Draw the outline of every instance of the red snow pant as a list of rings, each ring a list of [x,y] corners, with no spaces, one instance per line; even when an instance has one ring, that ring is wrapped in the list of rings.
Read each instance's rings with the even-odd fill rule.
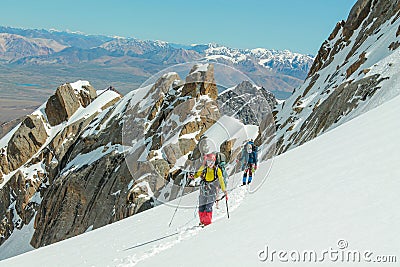
[[[214,181],[212,182],[203,182],[201,183],[199,199],[199,213],[200,223],[207,225],[211,224],[212,220],[212,208],[217,196],[217,191],[218,181]]]
[[[208,225],[212,223],[212,211],[210,212],[200,212],[199,210],[200,223],[205,224],[203,225]]]

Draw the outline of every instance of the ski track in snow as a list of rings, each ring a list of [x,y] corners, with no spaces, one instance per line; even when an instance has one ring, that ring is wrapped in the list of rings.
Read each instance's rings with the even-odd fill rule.
[[[141,253],[134,254],[125,258],[121,259],[114,259],[117,267],[129,267],[136,266],[137,264],[162,252],[169,249],[178,244],[196,236],[203,230],[212,228],[212,224],[204,228],[196,227],[198,222],[197,207],[196,205],[195,217],[190,220],[185,224],[177,228],[177,232],[179,232],[179,234],[172,236],[165,241],[164,242],[160,241],[153,245],[149,244],[151,248]],[[246,196],[248,192],[247,187],[241,187],[239,186],[231,191],[228,196],[229,197],[228,204],[229,208],[229,212],[232,212],[238,208]],[[226,205],[224,200],[221,199],[218,210],[214,204],[213,211],[213,223],[222,219],[227,216],[226,209]]]

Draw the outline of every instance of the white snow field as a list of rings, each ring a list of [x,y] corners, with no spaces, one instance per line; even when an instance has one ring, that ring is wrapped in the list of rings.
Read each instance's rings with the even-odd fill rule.
[[[245,197],[246,188],[242,187],[230,192],[230,219],[225,216],[225,205],[220,205],[213,224],[206,227],[183,231],[176,235],[129,250],[125,249],[193,225],[197,224],[195,208],[178,210],[171,227],[167,228],[176,207],[168,205],[160,206],[113,224],[55,244],[20,255],[0,262],[0,266],[41,266],[225,266],[329,266],[383,266],[376,260],[397,261],[397,263],[385,263],[385,266],[396,266],[400,260],[400,210],[397,206],[400,201],[400,143],[398,139],[400,135],[400,96],[350,121],[315,139],[276,158],[270,175],[260,190]],[[183,198],[182,203],[196,205],[197,195],[193,194]],[[262,163],[254,179],[260,179],[269,163]],[[304,254],[313,251],[319,262],[304,260]],[[353,256],[357,251],[361,256],[359,264],[352,262],[358,258]],[[350,261],[345,257],[350,254]]]

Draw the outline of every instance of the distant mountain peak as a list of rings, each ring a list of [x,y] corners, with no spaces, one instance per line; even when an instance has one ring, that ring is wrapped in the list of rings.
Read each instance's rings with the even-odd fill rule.
[[[97,35],[89,35],[74,31],[20,29],[7,27],[0,27],[0,32],[18,35],[32,42],[36,38],[53,41],[63,46],[64,50],[54,49],[49,43],[47,47],[48,53],[32,50],[28,53],[22,52],[29,50],[23,47],[19,48],[19,53],[0,53],[0,60],[6,61],[15,65],[31,65],[42,66],[60,64],[67,65],[74,65],[78,63],[85,63],[102,67],[121,66],[129,66],[134,68],[133,72],[148,75],[159,71],[166,67],[176,64],[201,60],[226,64],[238,69],[247,75],[256,83],[284,98],[291,94],[293,88],[300,85],[306,77],[313,61],[312,57],[288,51],[280,51],[262,48],[250,49],[243,49],[233,48],[215,43],[185,45],[156,40],[142,40],[130,37],[116,37]]]

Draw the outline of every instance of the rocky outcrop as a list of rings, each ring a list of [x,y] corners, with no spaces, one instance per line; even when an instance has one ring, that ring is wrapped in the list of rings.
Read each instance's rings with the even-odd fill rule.
[[[346,77],[348,78],[357,70],[358,70],[361,65],[366,62],[367,58],[365,57],[366,53],[364,51],[361,55],[360,53],[359,59],[349,67],[346,71]]]
[[[245,124],[259,125],[262,118],[274,108],[277,106],[277,100],[273,94],[262,87],[258,87],[248,81],[243,81],[232,89],[224,91],[223,93],[218,96],[218,101],[222,114],[233,115]],[[231,113],[235,112],[235,114]]]
[[[87,107],[97,96],[97,93],[95,89],[90,85],[83,85],[81,90],[78,91],[78,98],[80,103],[83,107]]]
[[[354,31],[355,30],[360,27],[361,24],[368,15],[369,15],[371,6],[373,0],[360,0],[356,2],[356,3],[352,8],[349,15],[347,20],[343,27],[343,34],[346,38],[348,41],[352,35]],[[376,0],[375,3],[377,2]]]
[[[234,144],[236,140],[225,140],[220,146],[220,152],[224,154],[226,157],[227,162],[229,162],[233,159],[236,158],[232,156],[233,151],[232,151]]]
[[[164,101],[169,102],[173,99],[170,98],[174,96],[168,96],[168,92],[170,89],[175,90],[170,87],[176,87],[178,82],[180,81],[180,76],[176,73],[169,73],[164,75],[159,79],[156,82],[152,87],[145,97],[145,98],[151,96],[152,94],[152,98],[155,102],[149,113],[148,118],[150,121],[156,118],[160,111],[161,107],[164,103]],[[156,125],[159,125],[160,121],[159,120],[155,123],[153,128],[156,128]],[[167,100],[166,101],[165,96],[167,96]]]
[[[57,88],[56,92],[47,102],[45,110],[49,124],[52,126],[54,126],[66,121],[77,111],[80,106],[87,107],[97,96],[96,90],[90,85],[84,85],[80,90],[74,90],[71,85],[68,83]]]
[[[24,119],[19,127],[8,141],[6,146],[0,149],[0,173],[4,175],[16,170],[12,177],[8,177],[8,182],[2,185],[0,192],[0,231],[1,235],[0,246],[13,233],[14,229],[20,229],[31,222],[40,209],[42,200],[45,194],[56,181],[62,170],[71,161],[71,153],[78,148],[76,146],[81,135],[98,114],[99,110],[105,109],[121,98],[115,93],[110,94],[110,99],[105,98],[102,106],[96,103],[101,108],[96,108],[96,111],[86,113],[84,117],[68,124],[58,133],[51,133],[51,141],[45,129],[49,127],[46,120],[47,115],[54,114],[53,118],[58,117],[57,112],[73,115],[75,107],[82,107],[90,105],[97,96],[96,91],[88,84],[79,89],[75,89],[68,84],[58,88],[54,97],[59,100],[59,104],[63,107],[63,110],[57,110],[53,108],[54,113],[39,115],[29,115]],[[41,114],[42,110],[38,110],[33,114]],[[114,137],[110,133],[109,138]]]
[[[9,236],[13,233],[14,229],[20,229],[31,221],[34,217],[40,203],[40,194],[41,188],[46,181],[46,174],[38,167],[32,169],[30,173],[25,173],[19,169],[0,190],[0,245],[9,238]],[[29,166],[33,166],[35,160],[33,160],[28,163]]]
[[[2,163],[2,170],[6,172],[15,170],[21,166],[31,158],[35,154],[39,151],[39,150],[45,143],[48,137],[44,124],[42,120],[39,116],[29,115],[24,120],[21,125],[11,138],[8,145],[7,150],[7,158],[8,170],[5,171],[4,163]]]
[[[363,44],[368,37],[378,33],[378,28],[391,18],[396,15],[400,8],[398,1],[389,1],[379,0],[375,1],[371,0],[358,0],[351,10],[349,16],[346,21],[339,22],[333,31],[328,40],[323,43],[309,72],[308,77],[313,76],[316,72],[330,64],[333,60],[335,56],[347,46],[351,44],[351,49],[346,54],[346,61],[355,54],[356,50]],[[355,41],[350,44],[350,39],[354,34],[356,29],[360,29],[355,39]],[[335,38],[339,33],[343,33],[341,37]],[[333,44],[330,42],[335,40]]]
[[[66,84],[61,86],[57,88],[56,92],[47,102],[45,112],[47,116],[48,121],[51,126],[54,126],[68,120],[76,111],[80,107],[79,100],[70,84]]]
[[[211,99],[216,100],[218,95],[218,91],[214,76],[214,65],[209,64],[202,65],[198,64],[194,65],[189,74],[186,78],[185,84],[182,90],[182,96],[189,96],[197,98],[201,95],[208,95]]]
[[[10,185],[12,189],[13,195],[15,198],[15,210],[21,219],[21,225],[27,225],[35,215],[35,211],[40,204],[31,200],[35,194],[39,194],[38,190],[42,183],[44,178],[44,173],[40,171],[30,174],[33,177],[26,177],[26,175],[20,171],[16,171],[18,172],[10,179]]]
[[[162,152],[166,155],[164,156],[168,159],[168,163],[171,164],[175,164],[177,161],[177,159],[181,158],[183,155],[180,147],[179,144],[169,144],[165,146],[164,146],[162,150]]]
[[[0,193],[0,216],[1,214],[0,221],[0,245],[4,243],[5,239],[6,241],[12,233],[16,225],[14,225],[13,220],[14,215],[12,211],[12,210],[9,209],[9,205],[11,201],[11,191],[9,186],[6,185],[1,188]]]
[[[306,119],[307,123],[303,124],[298,132],[291,135],[287,141],[291,144],[296,144],[300,145],[315,138],[322,132],[327,131],[330,127],[341,119],[345,117],[352,111],[357,108],[361,101],[364,101],[370,98],[376,91],[380,89],[380,83],[386,79],[384,78],[380,78],[380,75],[375,75],[373,76],[367,77],[356,82],[350,82],[342,84],[324,101],[315,108],[313,113]],[[278,145],[280,147],[279,154],[285,152],[290,146],[285,147]]]
[[[192,152],[194,149],[196,145],[196,140],[197,142],[198,138],[197,139],[191,138],[193,139],[180,138],[178,141],[180,150],[183,155],[187,155],[187,154]],[[205,128],[209,127],[210,126],[205,126]]]
[[[94,164],[85,166],[77,172],[72,172],[57,179],[46,192],[43,197],[43,200],[35,220],[35,232],[31,241],[32,246],[37,247],[46,245],[83,233],[91,226],[97,228],[131,215],[127,203],[128,191],[127,184],[132,180],[129,171],[124,163],[124,159],[123,154],[119,154],[114,152],[107,155]],[[121,166],[120,171],[115,172],[116,166]]]
[[[1,148],[3,149],[0,149],[0,173],[5,174],[9,173],[10,171],[10,170],[7,157],[6,149],[5,148]]]

